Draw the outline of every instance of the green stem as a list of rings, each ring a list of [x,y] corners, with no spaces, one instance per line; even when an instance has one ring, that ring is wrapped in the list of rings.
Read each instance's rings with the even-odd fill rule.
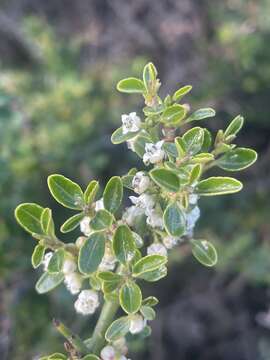
[[[98,355],[105,344],[106,342],[105,337],[105,333],[107,329],[112,322],[114,318],[119,307],[119,304],[116,302],[109,301],[105,302],[102,309],[97,323],[92,336],[91,341],[92,346],[91,347],[91,351]]]

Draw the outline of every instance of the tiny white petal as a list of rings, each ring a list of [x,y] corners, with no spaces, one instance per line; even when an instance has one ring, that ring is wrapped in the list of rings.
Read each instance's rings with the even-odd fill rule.
[[[83,280],[82,276],[78,273],[74,272],[66,275],[65,276],[64,282],[68,290],[74,295],[78,293],[79,293],[80,290],[82,285]]]
[[[146,325],[146,320],[140,315],[136,315],[138,314],[134,315],[130,322],[130,325],[129,330],[131,334],[135,334],[139,333],[143,330]]]
[[[98,293],[92,290],[84,290],[82,291],[81,291],[77,299],[74,304],[74,306],[77,312],[82,314],[85,315],[93,314],[99,305]]]
[[[97,202],[96,200],[95,207],[95,211],[103,210],[104,209],[104,205],[103,198],[99,199]]]
[[[152,243],[147,249],[147,254],[150,255],[156,255],[167,256],[167,250],[165,246],[159,243]]]
[[[82,233],[86,236],[89,236],[90,235],[92,231],[90,227],[90,219],[91,221],[90,217],[86,216],[80,221],[80,229]]]
[[[151,182],[149,177],[141,171],[139,172],[137,172],[133,178],[132,183],[132,187],[133,187],[135,192],[139,194],[141,194],[146,191],[149,187]]]
[[[116,353],[114,348],[112,346],[108,345],[109,346],[105,346],[101,351],[100,355],[102,360],[114,360],[115,358]]]
[[[67,274],[75,272],[77,268],[77,265],[75,261],[73,260],[75,259],[70,258],[66,258],[64,261],[62,271],[66,276]]]
[[[166,247],[168,249],[172,249],[176,244],[177,246],[178,239],[177,237],[169,236],[165,236],[163,239],[163,243]]]

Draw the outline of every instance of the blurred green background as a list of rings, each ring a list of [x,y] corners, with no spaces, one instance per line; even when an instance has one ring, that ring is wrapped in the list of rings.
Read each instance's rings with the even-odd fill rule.
[[[73,309],[73,301],[64,288],[44,296],[35,295],[34,286],[39,274],[31,269],[30,259],[34,241],[16,225],[12,211],[21,202],[37,202],[52,208],[57,225],[71,214],[53,202],[47,190],[46,177],[53,172],[64,174],[85,186],[91,178],[99,178],[103,184],[112,174],[123,174],[138,161],[136,157],[125,150],[125,145],[113,146],[110,141],[111,131],[119,126],[121,113],[139,110],[142,104],[140,97],[118,94],[115,89],[116,83],[123,77],[140,74],[145,63],[152,60],[157,66],[162,83],[162,95],[188,83],[193,85],[193,93],[188,99],[192,108],[211,106],[217,110],[216,118],[205,123],[213,131],[225,127],[232,118],[240,112],[247,120],[238,141],[239,145],[254,147],[260,155],[257,163],[237,176],[244,182],[245,188],[240,194],[200,201],[202,214],[196,233],[214,242],[218,249],[220,258],[218,266],[212,270],[203,268],[181,248],[172,255],[170,275],[157,284],[145,287],[144,291],[160,298],[157,320],[152,323],[153,336],[143,343],[138,339],[130,341],[130,357],[134,360],[258,360],[270,360],[270,315],[268,311],[270,291],[270,141],[270,0],[138,0],[134,1],[118,0],[0,0],[0,179],[0,347],[1,359],[23,360],[36,359],[40,355],[62,350],[62,339],[54,332],[51,322],[53,317],[60,317],[75,330],[88,337],[94,319],[77,317]],[[72,239],[68,236],[62,236],[67,241]]]

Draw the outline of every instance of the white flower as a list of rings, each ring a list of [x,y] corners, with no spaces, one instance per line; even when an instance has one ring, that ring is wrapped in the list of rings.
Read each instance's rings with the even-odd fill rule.
[[[108,244],[106,244],[105,251],[103,258],[99,266],[99,270],[102,271],[109,271],[114,269],[116,263],[116,259],[114,255],[110,245]]]
[[[156,227],[159,228],[163,229],[164,227],[163,215],[162,212],[157,209],[151,209],[146,211],[147,218],[146,221],[149,226],[156,228]]]
[[[115,358],[116,353],[114,348],[112,346],[108,345],[109,346],[105,346],[101,351],[100,355],[102,360],[114,360]]]
[[[132,186],[134,190],[136,193],[141,194],[146,191],[149,187],[151,182],[149,177],[142,171],[138,172],[137,172],[133,178],[132,182]]]
[[[95,206],[95,211],[103,210],[104,209],[104,205],[103,198],[99,199],[101,200],[96,201]]]
[[[77,265],[75,261],[70,257],[64,260],[62,271],[65,275],[69,275],[67,274],[72,273],[76,271],[77,267]]]
[[[64,282],[68,290],[74,295],[78,293],[79,293],[80,290],[82,285],[83,279],[81,275],[78,273],[74,272],[66,275],[65,274],[65,278]]]
[[[126,355],[128,351],[128,349],[125,337],[122,337],[118,339],[113,342],[113,346],[116,350],[122,354]]]
[[[159,163],[160,162],[164,159],[165,155],[164,149],[163,151],[162,148],[164,141],[160,141],[155,144],[151,143],[146,143],[145,148],[145,153],[143,156],[143,161],[146,165]]]
[[[147,249],[147,254],[150,255],[158,255],[167,256],[167,250],[165,246],[159,243],[152,243]]]
[[[131,206],[126,209],[122,216],[123,221],[125,221],[130,227],[134,226],[136,218],[139,216],[144,214],[144,213],[143,209],[139,208],[135,206]]]
[[[123,134],[127,134],[129,132],[136,132],[140,129],[141,121],[139,117],[137,116],[136,112],[132,112],[129,114],[123,114],[121,118],[122,122],[122,130]]]
[[[198,201],[199,197],[199,195],[195,194],[190,194],[189,197],[189,204],[192,205],[196,205]]]
[[[146,321],[141,315],[135,314],[137,315],[134,315],[130,322],[130,325],[129,330],[131,334],[135,334],[139,333],[143,330],[146,325]]]
[[[78,248],[81,248],[82,247],[84,243],[87,238],[83,236],[81,236],[77,238],[75,244]]]
[[[77,312],[82,314],[85,315],[93,314],[99,305],[98,293],[92,290],[84,290],[82,291],[81,291],[74,305]]]
[[[80,229],[82,233],[86,236],[89,236],[90,235],[92,231],[90,227],[90,219],[91,221],[90,217],[86,216],[80,221]]]
[[[163,238],[163,243],[167,249],[171,249],[177,244],[178,240],[178,238],[176,237],[171,236],[167,236]]]
[[[131,151],[135,152],[135,146],[134,148],[135,138],[125,141],[127,142],[127,145],[128,149],[133,150]]]
[[[195,206],[188,214],[187,212],[186,219],[186,225],[187,223],[186,233],[187,235],[192,236],[193,234],[193,230],[198,219],[199,219],[200,215],[200,210],[198,206]]]
[[[145,210],[149,210],[153,208],[155,205],[155,200],[152,195],[147,194],[143,194],[138,197],[132,196],[129,197],[129,198],[135,206]]]
[[[44,270],[45,271],[49,270],[48,269],[48,266],[51,259],[53,255],[53,252],[49,252],[47,253],[46,253],[42,262]]]

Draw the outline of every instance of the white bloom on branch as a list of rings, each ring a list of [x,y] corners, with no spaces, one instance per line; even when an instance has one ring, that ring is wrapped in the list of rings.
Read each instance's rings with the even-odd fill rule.
[[[95,211],[103,210],[104,208],[104,202],[102,197],[101,200],[100,198],[97,202],[96,200],[95,207]]]
[[[158,228],[163,229],[164,227],[163,215],[161,210],[155,209],[148,209],[146,212],[147,217],[146,221],[148,225],[154,228]]]
[[[92,231],[90,227],[90,219],[91,221],[90,217],[86,216],[80,221],[80,230],[85,236],[89,236],[90,235]]]
[[[122,216],[123,221],[127,223],[131,227],[135,225],[136,218],[139,216],[143,215],[144,213],[143,209],[139,208],[135,206],[133,206],[126,208],[126,209]]]
[[[122,124],[122,130],[123,134],[126,134],[130,132],[137,132],[140,128],[141,124],[141,120],[140,119],[137,115],[136,112],[132,112],[129,114],[124,114],[121,116]]]
[[[199,195],[195,194],[190,194],[189,197],[189,204],[192,205],[196,205],[198,201],[199,197]]]
[[[144,328],[146,325],[146,320],[140,315],[137,314],[133,316],[130,322],[130,325],[129,330],[131,334],[137,334],[141,332]]]
[[[177,237],[169,236],[170,235],[163,237],[163,243],[167,249],[171,249],[175,246],[177,245],[178,239]]]
[[[147,254],[150,255],[158,255],[167,256],[167,250],[165,246],[159,243],[152,243],[147,249]]]
[[[135,192],[139,194],[141,194],[145,192],[149,187],[151,182],[149,177],[142,171],[138,172],[137,172],[133,178],[132,182],[132,186]]]
[[[116,262],[116,257],[115,257],[110,245],[106,243],[105,252],[101,262],[99,266],[99,270],[102,271],[110,271],[114,269]]]
[[[75,272],[77,268],[77,265],[74,259],[70,257],[69,257],[65,259],[63,265],[62,271],[65,275]]]
[[[49,252],[47,253],[46,253],[42,262],[44,270],[45,271],[49,270],[48,269],[48,266],[51,259],[53,255],[53,252]]]
[[[67,288],[70,292],[70,293],[74,295],[78,293],[79,293],[80,290],[82,285],[83,279],[81,275],[78,273],[74,272],[66,275],[65,276],[64,282]]]
[[[132,196],[128,197],[135,206],[147,211],[148,210],[152,209],[155,205],[155,201],[154,197],[148,194],[143,194],[138,197]]]
[[[186,233],[187,235],[191,236],[193,235],[193,231],[196,224],[200,216],[200,210],[198,206],[195,206],[191,211],[186,214],[186,226],[187,224]]]
[[[121,337],[121,338],[116,339],[118,340],[113,341],[113,347],[119,352],[124,355],[126,355],[128,353],[128,349],[127,344],[125,337]]]
[[[101,351],[100,355],[102,360],[114,360],[116,355],[116,353],[114,347],[113,347],[109,345],[107,346],[105,346]]]
[[[82,314],[85,315],[93,314],[98,307],[99,305],[98,293],[92,290],[82,290],[79,295],[74,305],[77,312]]]
[[[163,140],[156,143],[157,144],[150,143],[146,143],[145,148],[145,153],[143,156],[143,161],[146,165],[159,163],[164,160],[165,154],[165,153],[163,149],[162,148],[164,142]]]
[[[134,152],[135,152],[135,147],[134,146],[135,142],[135,138],[125,141],[127,142],[127,145],[128,149],[129,149]]]

